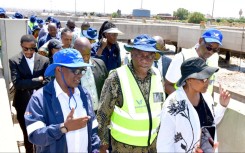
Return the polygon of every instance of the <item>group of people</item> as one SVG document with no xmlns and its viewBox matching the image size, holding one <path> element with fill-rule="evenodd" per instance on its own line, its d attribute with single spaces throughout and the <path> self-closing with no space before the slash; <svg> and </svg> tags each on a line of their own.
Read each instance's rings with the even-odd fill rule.
<svg viewBox="0 0 245 153">
<path fill-rule="evenodd" d="M 187 51 L 176 54 L 173 61 L 163 54 L 165 49 L 163 38 L 159 36 L 150 36 L 146 34 L 141 34 L 135 37 L 133 41 L 124 45 L 125 50 L 132 56 L 127 64 L 122 63 L 120 48 L 117 41 L 118 35 L 123 33 L 111 22 L 105 21 L 98 32 L 86 22 L 82 25 L 84 29 L 78 30 L 74 21 L 68 20 L 65 28 L 61 30 L 61 40 L 59 37 L 57 25 L 51 22 L 47 25 L 47 33 L 37 40 L 33 35 L 22 35 L 20 42 L 22 51 L 9 60 L 12 81 L 16 90 L 13 102 L 17 112 L 17 118 L 23 132 L 26 152 L 97 152 L 106 153 L 107 151 L 118 152 L 202 152 L 200 142 L 201 127 L 216 126 L 222 119 L 230 99 L 230 94 L 220 86 L 220 101 L 215 106 L 211 93 L 207 92 L 208 86 L 212 86 L 214 73 L 218 71 L 217 67 L 208 66 L 210 57 L 217 53 L 222 43 L 223 35 L 218 29 L 209 29 L 204 32 L 195 47 Z M 213 145 L 217 146 L 215 136 Z"/>
</svg>

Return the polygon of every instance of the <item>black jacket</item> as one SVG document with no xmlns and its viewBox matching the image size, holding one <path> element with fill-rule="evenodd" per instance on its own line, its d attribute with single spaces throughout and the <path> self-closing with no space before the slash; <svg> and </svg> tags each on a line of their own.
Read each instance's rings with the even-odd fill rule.
<svg viewBox="0 0 245 153">
<path fill-rule="evenodd" d="M 49 64 L 49 60 L 48 58 L 43 56 L 36 53 L 35 52 L 33 75 L 31 72 L 25 57 L 21 51 L 20 53 L 13 57 L 9 60 L 9 64 L 11 73 L 11 77 L 13 84 L 15 88 L 15 93 L 13 101 L 13 106 L 17 109 L 25 110 L 33 91 L 38 89 L 45 85 L 45 84 L 50 80 L 46 79 L 44 80 L 46 81 L 40 82 L 38 78 L 39 76 L 43 76 L 44 78 L 44 73 Z"/>
</svg>

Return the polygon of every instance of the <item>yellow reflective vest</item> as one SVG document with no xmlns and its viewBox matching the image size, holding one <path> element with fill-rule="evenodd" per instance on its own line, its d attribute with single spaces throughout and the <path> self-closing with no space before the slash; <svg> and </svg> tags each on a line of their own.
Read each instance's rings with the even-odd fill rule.
<svg viewBox="0 0 245 153">
<path fill-rule="evenodd" d="M 111 117 L 111 134 L 114 139 L 118 141 L 129 145 L 138 146 L 149 146 L 153 142 L 157 135 L 158 130 L 160 123 L 160 114 L 163 103 L 165 99 L 165 95 L 162 82 L 160 73 L 157 69 L 153 68 L 156 75 L 153 74 L 151 77 L 150 91 L 149 98 L 149 103 L 146 102 L 138 85 L 132 73 L 126 64 L 120 67 L 120 68 L 116 69 L 119 77 L 123 98 L 123 105 L 121 108 L 115 105 L 114 111 Z"/>
</svg>

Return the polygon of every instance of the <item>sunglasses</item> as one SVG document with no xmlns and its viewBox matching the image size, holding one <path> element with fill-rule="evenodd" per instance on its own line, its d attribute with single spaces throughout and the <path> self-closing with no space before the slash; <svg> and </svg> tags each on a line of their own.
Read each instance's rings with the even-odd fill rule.
<svg viewBox="0 0 245 153">
<path fill-rule="evenodd" d="M 23 50 L 23 51 L 27 52 L 28 51 L 32 51 L 30 52 L 35 51 L 36 51 L 37 48 L 36 47 L 30 48 L 29 48 L 22 46 Z"/>
<path fill-rule="evenodd" d="M 68 69 L 75 75 L 80 75 L 80 74 L 84 75 L 86 73 L 86 69 L 84 68 L 73 68 L 65 67 Z"/>
<path fill-rule="evenodd" d="M 217 48 L 212 48 L 212 46 L 209 42 L 208 44 L 204 39 L 205 46 L 208 51 L 213 51 L 215 54 L 215 52 L 219 52 L 220 48 L 219 47 Z"/>
</svg>

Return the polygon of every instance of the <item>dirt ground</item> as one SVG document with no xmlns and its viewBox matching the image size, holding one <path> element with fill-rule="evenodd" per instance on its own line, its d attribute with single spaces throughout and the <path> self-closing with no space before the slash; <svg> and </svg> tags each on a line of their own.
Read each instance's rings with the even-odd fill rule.
<svg viewBox="0 0 245 153">
<path fill-rule="evenodd" d="M 216 83 L 220 82 L 223 86 L 223 87 L 240 94 L 245 94 L 245 59 L 243 58 L 239 59 L 241 58 L 232 56 L 231 59 L 229 63 L 224 60 L 225 56 L 224 55 L 220 55 L 219 64 L 220 70 L 217 72 Z"/>
</svg>

